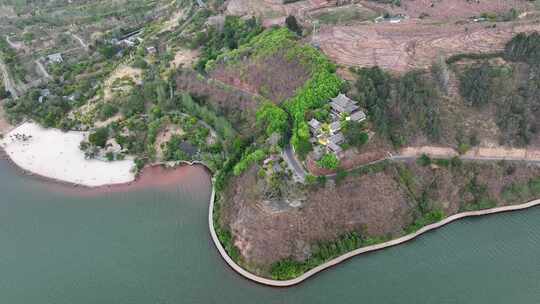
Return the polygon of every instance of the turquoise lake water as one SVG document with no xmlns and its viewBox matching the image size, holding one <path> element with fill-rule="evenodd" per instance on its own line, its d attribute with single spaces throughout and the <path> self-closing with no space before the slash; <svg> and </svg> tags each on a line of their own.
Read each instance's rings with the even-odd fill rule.
<svg viewBox="0 0 540 304">
<path fill-rule="evenodd" d="M 60 191 L 50 183 L 21 175 L 5 161 L 0 161 L 0 304 L 67 304 L 106 303 L 125 304 L 204 303 L 447 303 L 540 303 L 540 208 L 479 218 L 462 220 L 425 235 L 407 244 L 358 257 L 322 273 L 296 287 L 279 289 L 262 286 L 243 279 L 226 266 L 211 242 L 208 231 L 207 212 L 210 189 L 209 177 L 203 169 L 192 170 L 189 182 L 161 189 L 139 189 L 135 191 L 78 196 Z"/>
</svg>

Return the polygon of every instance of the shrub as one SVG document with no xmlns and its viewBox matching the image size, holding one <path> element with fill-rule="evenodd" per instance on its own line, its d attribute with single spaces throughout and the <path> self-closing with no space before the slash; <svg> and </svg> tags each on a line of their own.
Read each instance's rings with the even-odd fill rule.
<svg viewBox="0 0 540 304">
<path fill-rule="evenodd" d="M 302 35 L 302 27 L 298 24 L 297 20 L 294 15 L 290 15 L 286 18 L 285 23 L 288 29 L 300 36 Z"/>
<path fill-rule="evenodd" d="M 95 146 L 99 147 L 104 148 L 108 139 L 109 133 L 109 132 L 108 128 L 104 127 L 105 128 L 100 128 L 98 129 L 94 132 L 89 135 L 89 142 Z"/>
<path fill-rule="evenodd" d="M 317 165 L 321 167 L 321 168 L 333 170 L 337 169 L 340 163 L 340 162 L 336 155 L 332 153 L 328 153 L 324 155 L 323 155 L 321 159 L 317 161 Z"/>
<path fill-rule="evenodd" d="M 364 130 L 363 132 L 364 127 L 362 123 L 354 122 L 348 122 L 346 126 L 343 131 L 343 133 L 349 144 L 350 144 L 356 147 L 361 147 L 366 144 L 369 140 L 369 136 Z"/>
<path fill-rule="evenodd" d="M 354 232 L 350 232 L 340 236 L 336 241 L 331 241 L 321 242 L 314 246 L 313 253 L 306 261 L 297 261 L 289 258 L 276 262 L 272 264 L 270 272 L 273 279 L 280 280 L 285 280 L 295 278 L 301 275 L 305 272 L 327 261 L 356 249 L 363 245 L 362 239 L 358 233 Z"/>
<path fill-rule="evenodd" d="M 235 176 L 238 176 L 248 168 L 249 166 L 262 160 L 266 157 L 266 153 L 264 150 L 258 149 L 251 153 L 245 155 L 234 167 L 233 172 Z"/>
<path fill-rule="evenodd" d="M 281 135 L 284 135 L 289 127 L 288 116 L 286 112 L 282 109 L 275 105 L 269 102 L 265 102 L 262 107 L 260 107 L 256 114 L 257 124 L 260 126 L 264 127 L 267 136 L 271 136 L 273 133 L 277 133 Z"/>
<path fill-rule="evenodd" d="M 422 166 L 426 166 L 431 165 L 432 161 L 430 157 L 426 154 L 422 154 L 417 160 L 417 163 Z"/>
<path fill-rule="evenodd" d="M 119 110 L 118 107 L 109 103 L 105 103 L 101 108 L 99 114 L 101 120 L 105 120 L 112 117 L 117 114 Z"/>
<path fill-rule="evenodd" d="M 406 233 L 413 233 L 417 231 L 423 227 L 440 221 L 445 218 L 443 211 L 439 210 L 433 210 L 423 215 L 419 218 L 414 221 L 410 226 L 405 229 Z"/>
</svg>

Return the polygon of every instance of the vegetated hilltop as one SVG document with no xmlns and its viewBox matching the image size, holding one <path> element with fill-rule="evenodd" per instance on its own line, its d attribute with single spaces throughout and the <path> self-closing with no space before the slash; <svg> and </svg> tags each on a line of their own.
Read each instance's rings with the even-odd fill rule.
<svg viewBox="0 0 540 304">
<path fill-rule="evenodd" d="M 334 177 L 309 177 L 306 185 L 292 184 L 292 172 L 277 170 L 263 161 L 264 157 L 252 158 L 224 192 L 219 210 L 222 231 L 230 230 L 228 238 L 222 238 L 231 255 L 244 267 L 263 276 L 279 279 L 291 279 L 321 263 L 355 248 L 395 238 L 414 231 L 425 225 L 461 211 L 483 209 L 510 204 L 522 203 L 539 196 L 538 179 L 540 172 L 536 165 L 515 164 L 500 162 L 483 163 L 463 162 L 458 158 L 434 160 L 422 155 L 415 163 L 385 162 L 345 172 L 338 161 Z M 367 111 L 374 138 L 386 141 L 395 147 L 414 145 L 440 145 L 453 147 L 462 154 L 477 145 L 535 147 L 538 136 L 536 114 L 540 107 L 535 96 L 539 47 L 538 33 L 517 35 L 505 46 L 505 51 L 486 54 L 465 54 L 438 61 L 430 70 L 418 70 L 399 75 L 393 75 L 377 67 L 356 69 L 352 71 L 357 79 L 349 92 Z M 311 115 L 309 109 L 304 114 L 306 118 Z"/>
<path fill-rule="evenodd" d="M 426 225 L 458 212 L 525 202 L 540 195 L 539 181 L 540 171 L 539 167 L 505 163 L 494 163 L 478 164 L 453 160 L 432 160 L 425 158 L 416 163 L 382 163 L 351 172 L 337 181 L 321 179 L 304 187 L 276 181 L 269 186 L 265 186 L 265 178 L 258 174 L 260 166 L 255 166 L 233 180 L 228 190 L 221 211 L 223 224 L 231 229 L 232 237 L 231 243 L 238 249 L 236 258 L 239 263 L 253 272 L 276 279 L 290 279 L 323 262 L 353 249 L 395 238 L 414 231 Z M 276 202 L 269 197 L 270 191 L 284 194 L 280 202 Z M 356 240 L 350 244 L 345 240 L 352 234 Z M 293 198 L 298 204 L 289 203 Z"/>
</svg>

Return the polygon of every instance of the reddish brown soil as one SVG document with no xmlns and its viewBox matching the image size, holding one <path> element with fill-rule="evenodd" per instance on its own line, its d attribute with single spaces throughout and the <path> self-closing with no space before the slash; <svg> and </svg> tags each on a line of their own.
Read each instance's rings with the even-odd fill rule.
<svg viewBox="0 0 540 304">
<path fill-rule="evenodd" d="M 187 92 L 196 97 L 203 99 L 213 107 L 220 115 L 224 115 L 239 131 L 252 128 L 255 122 L 255 113 L 259 103 L 259 98 L 247 92 L 242 91 L 222 83 L 203 78 L 192 71 L 185 70 L 179 72 L 176 79 L 177 89 L 183 92 Z"/>
<path fill-rule="evenodd" d="M 470 190 L 471 181 L 475 175 L 477 183 L 485 188 L 485 194 L 499 206 L 509 204 L 501 199 L 501 192 L 504 187 L 514 183 L 524 184 L 532 177 L 540 177 L 540 167 L 496 162 L 484 163 L 465 162 L 459 167 L 452 169 L 434 166 L 421 167 L 413 162 L 408 164 L 392 164 L 380 172 L 361 175 L 350 175 L 343 181 L 336 185 L 329 181 L 325 187 L 312 187 L 306 193 L 306 201 L 301 208 L 290 208 L 278 211 L 268 208 L 257 189 L 257 168 L 253 167 L 244 175 L 233 180 L 227 193 L 222 212 L 222 222 L 231 229 L 236 244 L 249 268 L 264 275 L 270 264 L 281 259 L 291 257 L 302 261 L 309 255 L 312 245 L 320 241 L 331 240 L 349 231 L 359 231 L 363 236 L 394 237 L 404 234 L 404 229 L 410 225 L 419 214 L 418 206 L 412 198 L 425 196 L 428 200 L 428 207 L 442 210 L 446 216 L 459 212 L 471 204 L 477 191 Z M 512 203 L 523 203 L 533 197 L 525 197 Z M 407 175 L 399 171 L 410 172 L 409 183 L 404 182 Z"/>
<path fill-rule="evenodd" d="M 394 150 L 382 139 L 373 137 L 366 146 L 358 149 L 354 148 L 349 149 L 343 152 L 340 161 L 340 167 L 346 171 L 348 171 L 358 167 L 364 165 L 380 160 L 384 159 L 388 156 L 388 152 Z M 306 161 L 306 166 L 308 171 L 315 176 L 332 174 L 336 173 L 336 170 L 331 170 L 320 168 L 312 158 L 308 157 Z"/>
<path fill-rule="evenodd" d="M 283 4 L 283 0 L 229 0 L 227 7 L 227 13 L 233 15 L 249 15 L 261 17 L 263 21 L 263 25 L 268 27 L 277 24 L 283 24 L 287 15 L 295 15 L 298 19 L 303 19 L 308 12 L 330 5 L 336 1 L 328 0 L 314 0 L 300 1 L 287 4 Z"/>
<path fill-rule="evenodd" d="M 224 209 L 223 218 L 232 231 L 237 245 L 248 262 L 267 265 L 277 260 L 292 256 L 298 259 L 304 259 L 309 252 L 309 245 L 318 241 L 333 239 L 346 231 L 366 229 L 369 234 L 376 235 L 396 234 L 401 231 L 401 227 L 410 221 L 408 214 L 408 204 L 402 191 L 390 175 L 381 173 L 348 180 L 335 188 L 328 187 L 309 192 L 304 207 L 288 211 L 271 213 L 266 210 L 256 189 L 256 171 L 253 167 L 248 173 L 235 180 L 228 194 L 230 199 Z"/>
<path fill-rule="evenodd" d="M 428 0 L 401 0 L 401 7 L 382 4 L 372 1 L 361 1 L 362 4 L 367 6 L 385 10 L 393 14 L 401 13 L 407 15 L 412 18 L 417 18 L 424 14 L 426 19 L 448 20 L 448 19 L 467 18 L 475 16 L 479 16 L 483 13 L 504 13 L 513 8 L 519 11 L 526 11 L 534 8 L 533 4 L 529 1 L 519 0 L 482 0 L 478 1 L 456 0 L 442 0 L 438 1 Z"/>
<path fill-rule="evenodd" d="M 540 30 L 540 24 L 512 23 L 498 23 L 496 28 L 486 27 L 487 23 L 470 23 L 462 25 L 452 24 L 447 25 L 422 23 L 415 20 L 406 20 L 397 24 L 384 23 L 355 26 L 345 26 L 325 27 L 321 29 L 319 37 L 320 46 L 327 55 L 337 62 L 344 65 L 366 67 L 378 65 L 383 68 L 397 72 L 404 72 L 409 70 L 429 67 L 440 55 L 446 57 L 461 53 L 485 53 L 503 50 L 505 44 L 511 37 L 520 32 L 528 32 Z"/>
<path fill-rule="evenodd" d="M 99 187 L 95 188 L 77 187 L 48 180 L 43 179 L 49 189 L 53 191 L 57 191 L 74 196 L 95 196 L 102 195 L 106 193 L 117 193 L 135 191 L 147 189 L 170 190 L 175 189 L 179 186 L 205 191 L 211 186 L 210 176 L 208 171 L 202 166 L 193 166 L 186 165 L 175 168 L 167 168 L 160 166 L 153 166 L 145 168 L 134 182 L 127 184 L 116 185 Z"/>
<path fill-rule="evenodd" d="M 225 83 L 251 93 L 263 96 L 279 104 L 286 99 L 293 96 L 296 90 L 304 84 L 309 77 L 309 72 L 297 61 L 288 60 L 285 55 L 286 54 L 278 53 L 263 59 L 248 59 L 233 65 L 219 64 L 211 73 L 211 78 L 217 79 Z"/>
</svg>

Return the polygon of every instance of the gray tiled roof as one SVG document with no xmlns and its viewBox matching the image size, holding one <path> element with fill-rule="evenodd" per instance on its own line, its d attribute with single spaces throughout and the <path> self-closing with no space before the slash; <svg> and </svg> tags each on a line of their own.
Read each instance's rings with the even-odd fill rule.
<svg viewBox="0 0 540 304">
<path fill-rule="evenodd" d="M 359 108 L 356 104 L 356 102 L 350 99 L 346 96 L 344 94 L 340 94 L 336 97 L 331 99 L 332 100 L 330 103 L 331 107 L 336 111 L 340 113 L 347 113 L 349 114 L 353 112 Z"/>
<path fill-rule="evenodd" d="M 351 114 L 350 119 L 353 121 L 360 122 L 366 119 L 366 115 L 363 111 L 359 110 Z"/>
<path fill-rule="evenodd" d="M 329 141 L 332 143 L 339 144 L 345 141 L 345 139 L 342 133 L 341 132 L 333 135 L 329 138 Z"/>
</svg>

